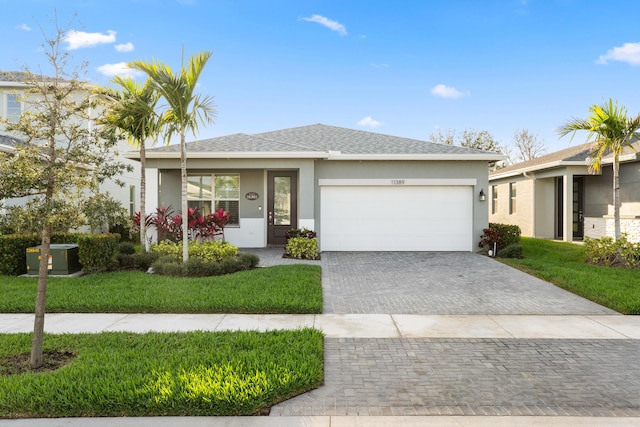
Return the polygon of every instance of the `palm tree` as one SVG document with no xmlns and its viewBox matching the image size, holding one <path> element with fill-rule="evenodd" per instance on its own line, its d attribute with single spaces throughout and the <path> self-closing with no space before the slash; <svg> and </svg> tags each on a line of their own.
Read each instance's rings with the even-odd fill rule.
<svg viewBox="0 0 640 427">
<path fill-rule="evenodd" d="M 110 105 L 102 125 L 112 132 L 124 134 L 131 145 L 139 147 L 140 161 L 141 165 L 140 180 L 140 235 L 141 251 L 146 251 L 147 242 L 146 237 L 146 177 L 145 166 L 146 162 L 145 145 L 150 138 L 154 145 L 162 129 L 162 120 L 155 110 L 160 97 L 154 86 L 148 78 L 143 86 L 131 79 L 117 76 L 111 81 L 120 86 L 121 90 L 116 93 L 111 94 L 110 98 L 114 101 Z"/>
<path fill-rule="evenodd" d="M 168 143 L 174 133 L 180 134 L 181 160 L 182 197 L 181 204 L 183 217 L 186 217 L 188 211 L 187 194 L 186 143 L 185 139 L 187 131 L 191 131 L 195 135 L 201 122 L 212 123 L 215 115 L 215 109 L 212 97 L 207 96 L 203 97 L 194 93 L 199 77 L 212 54 L 210 51 L 204 51 L 190 56 L 186 69 L 183 63 L 179 74 L 175 74 L 168 65 L 155 61 L 151 62 L 135 61 L 129 64 L 129 67 L 145 72 L 153 83 L 160 94 L 166 101 L 168 105 L 163 118 L 167 127 Z M 183 261 L 188 260 L 188 221 L 184 220 L 182 224 L 183 236 Z"/>
<path fill-rule="evenodd" d="M 610 99 L 601 106 L 597 105 L 590 106 L 590 116 L 586 119 L 573 118 L 559 129 L 560 136 L 565 136 L 570 133 L 574 136 L 577 131 L 589 131 L 587 142 L 593 142 L 590 152 L 589 161 L 589 172 L 600 172 L 603 158 L 610 153 L 613 155 L 613 194 L 615 241 L 621 237 L 620 224 L 620 204 L 619 157 L 626 146 L 634 149 L 631 143 L 635 133 L 640 129 L 640 116 L 633 118 L 627 117 L 627 109 L 623 106 L 619 106 Z"/>
</svg>

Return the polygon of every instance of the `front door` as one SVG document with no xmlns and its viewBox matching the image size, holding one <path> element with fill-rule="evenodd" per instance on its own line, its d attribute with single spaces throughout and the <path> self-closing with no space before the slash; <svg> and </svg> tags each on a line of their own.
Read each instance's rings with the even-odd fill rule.
<svg viewBox="0 0 640 427">
<path fill-rule="evenodd" d="M 573 177 L 573 209 L 572 216 L 573 228 L 573 238 L 577 240 L 582 240 L 584 236 L 584 202 L 583 198 L 584 190 L 583 191 L 584 183 L 584 177 Z"/>
<path fill-rule="evenodd" d="M 268 174 L 267 222 L 268 232 L 268 245 L 284 245 L 286 242 L 286 233 L 292 228 L 297 228 L 297 171 L 270 171 Z"/>
</svg>

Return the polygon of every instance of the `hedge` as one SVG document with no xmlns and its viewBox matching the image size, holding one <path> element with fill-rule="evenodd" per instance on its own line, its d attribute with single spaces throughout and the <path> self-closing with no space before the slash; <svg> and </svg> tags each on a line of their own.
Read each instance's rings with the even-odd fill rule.
<svg viewBox="0 0 640 427">
<path fill-rule="evenodd" d="M 107 270 L 113 266 L 113 260 L 120 236 L 116 234 L 104 234 L 98 235 L 71 233 L 54 233 L 51 238 L 51 244 L 77 243 L 79 247 L 79 260 L 85 272 L 94 272 Z M 0 235 L 0 275 L 19 275 L 26 274 L 27 270 L 26 252 L 27 248 L 41 245 L 41 238 L 37 235 L 29 235 L 12 234 L 8 235 Z"/>
</svg>

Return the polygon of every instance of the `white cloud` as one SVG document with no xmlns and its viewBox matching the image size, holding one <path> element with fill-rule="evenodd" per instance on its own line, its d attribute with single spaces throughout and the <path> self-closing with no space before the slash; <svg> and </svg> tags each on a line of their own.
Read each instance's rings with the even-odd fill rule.
<svg viewBox="0 0 640 427">
<path fill-rule="evenodd" d="M 606 54 L 600 56 L 596 63 L 601 64 L 607 64 L 609 60 L 616 61 L 626 62 L 632 65 L 640 65 L 640 41 L 635 43 L 626 43 L 619 47 L 615 47 L 612 49 L 608 50 Z"/>
<path fill-rule="evenodd" d="M 389 64 L 383 63 L 379 64 L 375 63 L 371 63 L 370 66 L 374 68 L 389 68 Z"/>
<path fill-rule="evenodd" d="M 92 47 L 101 44 L 105 44 L 114 43 L 116 40 L 116 32 L 111 30 L 107 30 L 107 34 L 97 33 L 89 33 L 75 30 L 71 30 L 64 38 L 64 40 L 67 44 L 67 50 L 73 50 L 86 47 Z"/>
<path fill-rule="evenodd" d="M 17 29 L 25 31 L 31 31 L 31 29 L 28 25 L 23 23 L 15 27 Z"/>
<path fill-rule="evenodd" d="M 320 15 L 315 14 L 310 17 L 305 17 L 301 19 L 310 22 L 314 22 L 324 26 L 332 30 L 337 32 L 341 35 L 344 36 L 348 34 L 346 30 L 345 26 L 336 21 L 330 19 Z"/>
<path fill-rule="evenodd" d="M 456 88 L 447 86 L 443 84 L 438 84 L 431 89 L 431 93 L 436 96 L 447 98 L 452 98 L 454 99 L 469 95 L 469 93 L 464 93 L 457 90 Z"/>
<path fill-rule="evenodd" d="M 374 120 L 371 116 L 367 116 L 356 123 L 360 126 L 367 127 L 374 129 L 376 129 L 382 126 L 383 124 L 384 123 Z"/>
<path fill-rule="evenodd" d="M 129 52 L 134 50 L 134 45 L 130 42 L 126 42 L 128 43 L 121 44 L 117 44 L 114 46 L 117 52 Z"/>
<path fill-rule="evenodd" d="M 114 64 L 105 64 L 96 68 L 100 73 L 106 76 L 112 77 L 117 75 L 123 77 L 130 77 L 132 78 L 144 75 L 142 72 L 128 67 L 126 62 L 122 62 Z"/>
</svg>

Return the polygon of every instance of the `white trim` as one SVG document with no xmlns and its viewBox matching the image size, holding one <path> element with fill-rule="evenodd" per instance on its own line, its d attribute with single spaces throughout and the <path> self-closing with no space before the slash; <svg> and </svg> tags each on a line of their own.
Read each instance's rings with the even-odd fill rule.
<svg viewBox="0 0 640 427">
<path fill-rule="evenodd" d="M 227 159 L 231 158 L 238 159 L 272 159 L 307 158 L 333 160 L 337 161 L 342 160 L 347 161 L 351 160 L 392 161 L 422 161 L 426 160 L 433 161 L 485 161 L 489 162 L 507 159 L 506 156 L 498 154 L 405 154 L 343 154 L 339 152 L 331 151 L 327 152 L 321 151 L 259 152 L 233 152 L 188 152 L 187 157 L 193 159 Z M 180 158 L 180 151 L 148 151 L 145 158 L 154 159 L 176 159 Z M 139 155 L 138 151 L 130 151 L 123 154 L 124 158 L 139 159 Z"/>
<path fill-rule="evenodd" d="M 318 179 L 318 186 L 406 186 L 473 186 L 477 185 L 477 179 L 473 178 L 461 179 L 417 179 L 395 178 L 391 178 L 387 179 Z"/>
<path fill-rule="evenodd" d="M 489 181 L 520 175 L 529 172 L 534 172 L 557 167 L 568 166 L 587 166 L 586 159 L 583 161 L 556 161 L 547 163 L 514 170 L 502 173 L 490 174 L 489 177 Z"/>
<path fill-rule="evenodd" d="M 339 152 L 333 152 L 329 151 L 327 158 L 329 160 L 377 160 L 381 161 L 388 160 L 429 160 L 448 161 L 483 161 L 492 162 L 506 159 L 506 156 L 492 153 L 488 154 L 461 154 L 451 153 L 447 154 L 425 153 L 417 153 L 411 154 L 407 153 L 401 154 L 343 154 Z"/>
</svg>

